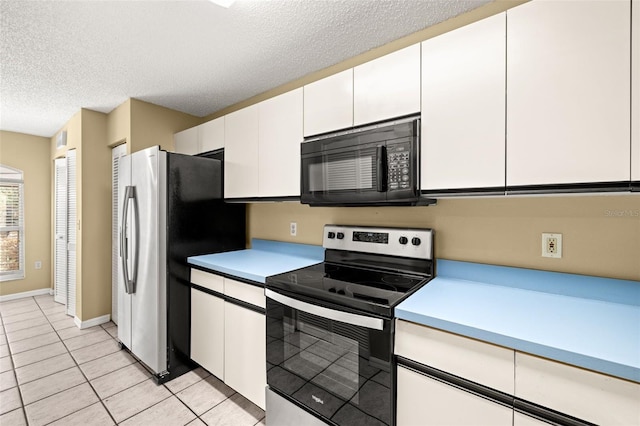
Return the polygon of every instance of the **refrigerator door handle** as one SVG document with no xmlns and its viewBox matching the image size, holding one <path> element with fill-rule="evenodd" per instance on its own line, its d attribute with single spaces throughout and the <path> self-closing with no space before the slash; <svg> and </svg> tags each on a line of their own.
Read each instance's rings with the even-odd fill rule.
<svg viewBox="0 0 640 426">
<path fill-rule="evenodd" d="M 140 225 L 139 210 L 137 200 L 137 194 L 134 185 L 131 191 L 131 197 L 133 201 L 135 224 L 135 246 L 133 264 L 133 270 L 132 277 L 130 283 L 130 293 L 132 294 L 136 293 L 136 289 L 138 269 L 139 260 L 140 242 Z"/>
<path fill-rule="evenodd" d="M 125 289 L 126 294 L 131 294 L 135 292 L 135 280 L 137 276 L 138 246 L 137 242 L 138 232 L 138 218 L 134 186 L 125 186 L 125 192 L 123 210 L 122 225 L 120 239 L 120 247 L 123 270 Z M 134 209 L 136 216 L 136 249 L 133 264 L 133 271 L 132 278 L 130 278 L 128 265 L 129 255 L 127 232 L 129 226 L 128 219 L 129 203 L 132 199 L 134 203 Z"/>
</svg>

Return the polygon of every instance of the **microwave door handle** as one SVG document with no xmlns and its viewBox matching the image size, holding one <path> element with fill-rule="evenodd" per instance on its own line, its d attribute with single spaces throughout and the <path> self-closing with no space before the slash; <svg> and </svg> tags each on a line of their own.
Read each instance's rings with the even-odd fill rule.
<svg viewBox="0 0 640 426">
<path fill-rule="evenodd" d="M 387 151 L 385 145 L 381 145 L 376 147 L 376 156 L 377 192 L 387 192 Z"/>
<path fill-rule="evenodd" d="M 353 325 L 378 330 L 383 330 L 384 324 L 382 319 L 335 310 L 315 305 L 286 296 L 269 289 L 265 289 L 265 293 L 266 297 L 291 308 L 324 318 L 334 320 Z"/>
</svg>

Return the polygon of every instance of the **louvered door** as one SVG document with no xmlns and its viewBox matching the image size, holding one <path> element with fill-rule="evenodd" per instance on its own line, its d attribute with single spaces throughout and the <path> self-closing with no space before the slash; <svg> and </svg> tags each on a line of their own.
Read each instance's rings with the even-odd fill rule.
<svg viewBox="0 0 640 426">
<path fill-rule="evenodd" d="M 127 153 L 127 144 L 125 143 L 112 149 L 112 305 L 111 318 L 114 323 L 118 324 L 118 264 L 119 260 L 118 245 L 118 213 L 119 209 L 118 194 L 119 168 L 120 158 Z"/>
<path fill-rule="evenodd" d="M 76 249 L 77 227 L 76 168 L 76 150 L 69 150 L 66 157 L 67 181 L 67 189 L 66 193 L 67 197 L 67 302 L 67 314 L 75 317 L 76 309 Z"/>
<path fill-rule="evenodd" d="M 54 268 L 54 299 L 56 302 L 66 304 L 67 300 L 67 175 L 66 158 L 60 158 L 55 160 L 55 221 Z"/>
</svg>

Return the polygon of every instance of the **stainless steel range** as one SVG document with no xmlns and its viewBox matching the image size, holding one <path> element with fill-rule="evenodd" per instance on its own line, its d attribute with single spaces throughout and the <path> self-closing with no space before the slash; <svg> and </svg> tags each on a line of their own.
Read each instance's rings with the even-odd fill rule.
<svg viewBox="0 0 640 426">
<path fill-rule="evenodd" d="M 272 426 L 329 425 L 395 425 L 395 367 L 393 355 L 394 307 L 430 280 L 434 276 L 433 231 L 429 229 L 383 228 L 325 225 L 323 244 L 325 250 L 324 263 L 269 277 L 266 281 L 267 311 L 267 425 Z"/>
</svg>

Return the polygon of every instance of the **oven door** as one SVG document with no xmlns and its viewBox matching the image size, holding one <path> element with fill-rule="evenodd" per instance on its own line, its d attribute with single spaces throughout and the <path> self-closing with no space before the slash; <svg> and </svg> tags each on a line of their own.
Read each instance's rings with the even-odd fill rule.
<svg viewBox="0 0 640 426">
<path fill-rule="evenodd" d="M 341 311 L 318 306 L 267 288 L 267 382 L 269 390 L 302 407 L 327 423 L 335 425 L 390 425 L 395 423 L 393 388 L 395 381 L 395 372 L 393 368 L 392 328 L 394 324 L 391 320 Z M 279 416 L 268 406 L 267 424 L 270 416 Z"/>
</svg>

